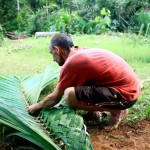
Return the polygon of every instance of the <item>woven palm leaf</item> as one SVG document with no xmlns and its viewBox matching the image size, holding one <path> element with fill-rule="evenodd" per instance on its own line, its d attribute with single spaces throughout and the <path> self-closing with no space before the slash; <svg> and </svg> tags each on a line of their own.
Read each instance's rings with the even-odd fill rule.
<svg viewBox="0 0 150 150">
<path fill-rule="evenodd" d="M 41 91 L 52 81 L 58 76 L 58 70 L 54 70 L 50 65 L 43 73 L 36 76 L 32 78 L 27 79 L 24 81 L 19 80 L 18 78 L 12 77 L 0 77 L 0 122 L 13 128 L 19 131 L 10 135 L 16 135 L 26 139 L 32 142 L 45 150 L 53 150 L 60 149 L 60 144 L 68 150 L 78 150 L 76 149 L 83 150 L 88 150 L 92 149 L 89 136 L 84 125 L 82 117 L 77 115 L 75 110 L 69 108 L 69 107 L 62 105 L 57 105 L 57 107 L 52 108 L 48 110 L 45 110 L 40 113 L 38 117 L 42 123 L 45 128 L 41 127 L 41 123 L 37 123 L 37 118 L 34 118 L 28 114 L 27 108 L 28 104 L 33 104 L 37 102 L 39 98 Z M 44 132 L 46 128 L 48 132 Z M 62 143 L 58 143 L 61 139 Z"/>
<path fill-rule="evenodd" d="M 60 106 L 56 108 L 52 108 L 48 110 L 45 110 L 40 113 L 38 118 L 43 124 L 47 130 L 48 130 L 57 137 L 57 138 L 62 140 L 62 144 L 68 150 L 91 150 L 93 149 L 91 143 L 90 144 L 90 139 L 88 133 L 86 132 L 86 128 L 83 121 L 83 118 L 77 114 L 75 110 L 68 107 L 69 106 L 64 105 L 60 105 Z"/>
</svg>

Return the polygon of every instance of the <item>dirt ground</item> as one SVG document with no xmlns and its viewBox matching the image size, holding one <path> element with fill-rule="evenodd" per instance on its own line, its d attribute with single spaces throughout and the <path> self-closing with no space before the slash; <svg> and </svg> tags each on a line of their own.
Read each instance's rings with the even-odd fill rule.
<svg viewBox="0 0 150 150">
<path fill-rule="evenodd" d="M 120 125 L 119 128 L 110 132 L 107 132 L 101 129 L 99 125 L 87 125 L 87 131 L 89 132 L 91 140 L 94 150 L 150 150 L 150 120 L 142 120 L 144 121 L 139 121 L 138 123 L 130 125 L 125 124 Z M 12 146 L 8 146 L 5 142 L 5 144 L 0 141 L 0 150 L 15 150 Z"/>
<path fill-rule="evenodd" d="M 94 150 L 150 150 L 150 120 L 144 120 L 132 125 L 120 125 L 119 128 L 110 132 L 108 132 L 101 130 L 99 126 L 93 126 L 89 125 L 87 129 L 90 135 L 92 144 L 94 148 Z"/>
</svg>

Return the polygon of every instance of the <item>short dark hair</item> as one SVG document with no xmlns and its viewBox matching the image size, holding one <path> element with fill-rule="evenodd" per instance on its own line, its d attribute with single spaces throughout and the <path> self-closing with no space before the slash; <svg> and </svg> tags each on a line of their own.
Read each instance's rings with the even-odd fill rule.
<svg viewBox="0 0 150 150">
<path fill-rule="evenodd" d="M 51 40 L 50 45 L 51 50 L 52 49 L 54 49 L 54 46 L 58 46 L 65 50 L 69 52 L 71 47 L 73 47 L 74 46 L 73 41 L 69 35 L 65 34 L 61 34 L 63 33 L 55 35 Z"/>
</svg>

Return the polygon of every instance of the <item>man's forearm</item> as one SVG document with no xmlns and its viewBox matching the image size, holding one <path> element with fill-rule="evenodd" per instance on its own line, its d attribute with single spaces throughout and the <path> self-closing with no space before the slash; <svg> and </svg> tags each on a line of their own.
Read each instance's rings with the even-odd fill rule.
<svg viewBox="0 0 150 150">
<path fill-rule="evenodd" d="M 39 108 L 42 109 L 48 108 L 53 106 L 57 104 L 57 103 L 61 100 L 57 98 L 57 99 L 53 97 L 52 98 L 52 94 L 49 94 L 45 99 L 39 102 Z"/>
<path fill-rule="evenodd" d="M 45 99 L 37 103 L 30 106 L 29 106 L 28 110 L 30 114 L 36 114 L 34 113 L 38 112 L 43 109 L 51 107 L 55 105 L 60 101 L 62 96 L 64 92 L 63 90 L 59 90 L 55 89 L 52 93 L 48 95 Z"/>
</svg>

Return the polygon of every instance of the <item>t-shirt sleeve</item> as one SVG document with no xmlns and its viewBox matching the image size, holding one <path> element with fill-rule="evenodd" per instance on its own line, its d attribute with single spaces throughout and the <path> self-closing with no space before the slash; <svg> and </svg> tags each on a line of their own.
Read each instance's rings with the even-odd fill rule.
<svg viewBox="0 0 150 150">
<path fill-rule="evenodd" d="M 56 88 L 60 90 L 64 90 L 69 87 L 72 87 L 82 85 L 84 82 L 84 80 L 80 78 L 79 77 L 79 71 L 76 71 L 72 68 L 73 69 L 69 68 L 68 69 L 62 68 L 60 72 L 60 77 L 58 82 L 56 86 Z"/>
</svg>

